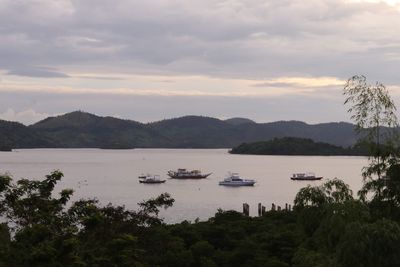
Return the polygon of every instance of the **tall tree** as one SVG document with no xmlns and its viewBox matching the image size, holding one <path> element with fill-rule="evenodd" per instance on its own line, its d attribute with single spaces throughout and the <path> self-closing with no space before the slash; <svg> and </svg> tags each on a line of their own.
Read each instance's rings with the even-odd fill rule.
<svg viewBox="0 0 400 267">
<path fill-rule="evenodd" d="M 346 97 L 345 104 L 350 106 L 348 111 L 356 124 L 356 131 L 362 136 L 362 142 L 367 144 L 370 149 L 370 165 L 364 168 L 363 173 L 364 178 L 368 179 L 367 183 L 369 187 L 373 186 L 377 192 L 377 197 L 381 196 L 381 188 L 384 184 L 381 178 L 386 175 L 386 172 L 390 166 L 398 164 L 397 133 L 396 129 L 399 125 L 396 113 L 396 107 L 387 89 L 382 83 L 376 82 L 374 85 L 367 83 L 366 77 L 362 75 L 357 75 L 350 78 L 345 84 L 343 93 Z M 360 190 L 362 198 L 370 190 Z M 378 178 L 377 181 L 373 179 L 374 174 Z"/>
</svg>

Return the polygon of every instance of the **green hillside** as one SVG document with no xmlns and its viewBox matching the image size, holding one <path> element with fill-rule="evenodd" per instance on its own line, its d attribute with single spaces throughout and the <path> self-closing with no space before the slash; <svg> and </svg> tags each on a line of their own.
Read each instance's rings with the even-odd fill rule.
<svg viewBox="0 0 400 267">
<path fill-rule="evenodd" d="M 267 123 L 257 123 L 244 118 L 236 118 L 225 120 L 200 116 L 187 116 L 145 124 L 134 121 L 110 117 L 103 117 L 80 111 L 77 111 L 54 117 L 50 117 L 28 127 L 19 123 L 7 122 L 0 122 L 0 144 L 6 148 L 39 148 L 43 147 L 54 148 L 175 148 L 230 148 L 245 143 L 264 141 L 285 137 L 309 138 L 317 142 L 322 142 L 344 147 L 352 146 L 356 142 L 357 137 L 354 132 L 354 125 L 347 123 L 328 123 L 312 125 L 297 121 L 282 121 Z"/>
<path fill-rule="evenodd" d="M 8 150 L 12 148 L 39 148 L 52 147 L 56 145 L 56 142 L 50 137 L 44 137 L 41 133 L 22 124 L 15 122 L 0 120 L 0 150 Z"/>
<path fill-rule="evenodd" d="M 233 148 L 229 153 L 236 154 L 243 154 L 266 155 L 367 155 L 368 151 L 365 149 L 363 150 L 359 148 L 344 148 L 342 147 L 320 142 L 315 142 L 310 139 L 288 137 L 282 138 L 275 138 L 272 140 L 263 142 L 245 143 Z"/>
<path fill-rule="evenodd" d="M 47 118 L 31 126 L 30 128 L 38 131 L 45 137 L 54 139 L 58 141 L 56 145 L 58 147 L 77 148 L 82 147 L 105 148 L 125 148 L 144 147 L 165 146 L 169 144 L 169 141 L 161 135 L 141 123 L 129 120 L 124 120 L 111 117 L 101 117 L 88 113 L 77 111 L 60 116 Z"/>
</svg>

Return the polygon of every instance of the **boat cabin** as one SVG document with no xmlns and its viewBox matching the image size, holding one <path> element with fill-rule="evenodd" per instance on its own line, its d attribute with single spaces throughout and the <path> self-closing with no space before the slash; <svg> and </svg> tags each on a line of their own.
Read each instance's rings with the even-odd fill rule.
<svg viewBox="0 0 400 267">
<path fill-rule="evenodd" d="M 294 178 L 304 178 L 311 177 L 315 177 L 315 174 L 311 172 L 306 172 L 308 173 L 295 173 L 291 176 Z"/>
</svg>

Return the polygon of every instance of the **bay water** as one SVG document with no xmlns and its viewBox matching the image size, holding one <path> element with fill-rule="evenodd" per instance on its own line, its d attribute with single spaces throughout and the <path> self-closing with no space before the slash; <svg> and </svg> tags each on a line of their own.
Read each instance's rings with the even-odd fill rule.
<svg viewBox="0 0 400 267">
<path fill-rule="evenodd" d="M 0 152 L 0 173 L 10 173 L 14 178 L 42 179 L 53 170 L 61 170 L 65 176 L 57 187 L 57 192 L 66 187 L 74 189 L 73 201 L 83 198 L 96 198 L 104 205 L 111 203 L 117 205 L 124 205 L 129 209 L 138 209 L 137 203 L 165 192 L 169 192 L 175 200 L 173 207 L 160 213 L 167 223 L 179 222 L 183 220 L 205 220 L 214 215 L 219 208 L 226 210 L 230 209 L 241 211 L 243 202 L 250 204 L 250 215 L 256 215 L 258 202 L 270 209 L 272 203 L 284 207 L 285 203 L 292 204 L 295 196 L 299 189 L 309 184 L 318 185 L 329 179 L 338 178 L 349 184 L 355 195 L 362 185 L 361 168 L 367 165 L 367 158 L 350 156 L 273 156 L 235 155 L 229 154 L 227 149 L 143 149 L 121 150 L 83 149 L 21 149 L 10 152 Z M 166 172 L 177 168 L 198 169 L 204 173 L 213 172 L 207 179 L 189 180 L 168 179 Z M 219 186 L 218 182 L 224 178 L 228 172 L 237 172 L 242 178 L 254 179 L 258 182 L 253 187 L 232 187 Z M 291 173 L 311 171 L 325 178 L 320 181 L 290 181 Z M 139 184 L 138 176 L 145 173 L 156 174 L 167 180 L 165 184 Z"/>
</svg>

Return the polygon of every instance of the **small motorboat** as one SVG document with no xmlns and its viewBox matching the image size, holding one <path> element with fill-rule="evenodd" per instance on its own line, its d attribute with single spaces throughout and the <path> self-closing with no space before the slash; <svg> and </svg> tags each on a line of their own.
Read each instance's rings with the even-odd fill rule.
<svg viewBox="0 0 400 267">
<path fill-rule="evenodd" d="M 319 177 L 315 175 L 315 174 L 311 172 L 306 172 L 308 173 L 294 173 L 290 179 L 293 180 L 312 180 L 310 181 L 316 180 L 320 180 L 324 177 Z"/>
<path fill-rule="evenodd" d="M 154 175 L 146 174 L 148 175 L 143 175 L 139 176 L 139 181 L 140 183 L 153 184 L 165 183 L 167 181 L 159 178 L 161 177 L 158 175 Z"/>
<path fill-rule="evenodd" d="M 244 179 L 240 177 L 238 173 L 230 173 L 224 180 L 219 182 L 219 185 L 230 186 L 253 186 L 256 182 L 255 180 L 249 179 Z"/>
</svg>

